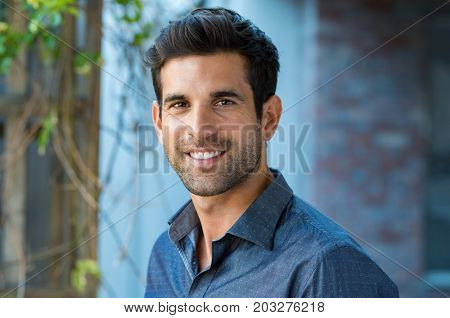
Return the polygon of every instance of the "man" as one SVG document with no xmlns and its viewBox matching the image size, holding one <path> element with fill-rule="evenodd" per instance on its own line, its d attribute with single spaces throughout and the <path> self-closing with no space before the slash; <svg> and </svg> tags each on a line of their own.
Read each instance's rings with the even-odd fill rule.
<svg viewBox="0 0 450 318">
<path fill-rule="evenodd" d="M 159 139 L 170 163 L 192 196 L 169 221 L 170 227 L 156 241 L 149 261 L 146 297 L 398 297 L 397 287 L 354 240 L 339 226 L 296 196 L 279 171 L 268 167 L 266 156 L 266 143 L 275 133 L 282 111 L 281 99 L 275 95 L 279 66 L 277 49 L 268 37 L 250 21 L 229 9 L 196 9 L 181 20 L 172 22 L 163 30 L 147 54 L 146 63 L 150 66 L 157 99 L 152 106 L 153 122 Z"/>
</svg>

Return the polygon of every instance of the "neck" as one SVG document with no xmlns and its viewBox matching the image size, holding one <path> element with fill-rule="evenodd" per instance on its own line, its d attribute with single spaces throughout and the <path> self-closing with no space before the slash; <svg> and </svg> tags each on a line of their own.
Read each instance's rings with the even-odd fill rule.
<svg viewBox="0 0 450 318">
<path fill-rule="evenodd" d="M 204 258 L 210 260 L 212 252 L 212 241 L 223 236 L 226 232 L 239 218 L 251 204 L 264 190 L 273 180 L 273 176 L 268 168 L 266 162 L 259 167 L 257 172 L 252 174 L 245 180 L 231 189 L 219 195 L 207 197 L 204 197 L 191 194 L 192 201 L 197 212 L 202 228 L 202 234 L 199 240 L 199 246 L 203 247 Z"/>
</svg>

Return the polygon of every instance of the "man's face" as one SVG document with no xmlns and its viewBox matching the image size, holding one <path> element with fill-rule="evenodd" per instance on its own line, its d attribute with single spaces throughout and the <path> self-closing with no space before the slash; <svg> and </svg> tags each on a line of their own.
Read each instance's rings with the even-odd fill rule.
<svg viewBox="0 0 450 318">
<path fill-rule="evenodd" d="M 262 152 L 262 141 L 261 127 L 256 114 L 251 86 L 247 81 L 244 58 L 236 53 L 219 53 L 203 56 L 190 56 L 172 59 L 165 64 L 161 71 L 163 117 L 159 120 L 157 105 L 154 105 L 153 118 L 160 140 L 170 163 L 190 192 L 200 196 L 210 196 L 223 193 L 243 181 L 252 173 L 259 169 Z"/>
</svg>

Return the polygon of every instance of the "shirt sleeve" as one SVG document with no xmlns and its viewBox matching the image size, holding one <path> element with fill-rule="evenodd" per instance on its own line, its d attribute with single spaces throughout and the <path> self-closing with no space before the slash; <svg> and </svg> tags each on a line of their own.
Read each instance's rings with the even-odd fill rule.
<svg viewBox="0 0 450 318">
<path fill-rule="evenodd" d="M 351 246 L 343 246 L 335 249 L 327 254 L 316 266 L 307 282 L 303 291 L 299 297 L 310 298 L 358 298 L 362 297 L 373 298 L 385 297 L 390 298 L 395 298 L 399 297 L 398 288 L 373 260 L 364 253 Z"/>
</svg>

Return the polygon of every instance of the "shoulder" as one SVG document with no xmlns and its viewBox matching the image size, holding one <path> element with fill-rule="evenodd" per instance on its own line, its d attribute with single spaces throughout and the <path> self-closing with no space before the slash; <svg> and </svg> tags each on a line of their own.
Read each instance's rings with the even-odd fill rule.
<svg viewBox="0 0 450 318">
<path fill-rule="evenodd" d="M 363 251 L 352 246 L 347 246 L 343 245 L 335 248 L 320 258 L 301 290 L 301 297 L 368 297 L 372 298 L 377 297 L 398 297 L 398 288 L 380 267 Z"/>
<path fill-rule="evenodd" d="M 352 238 L 348 231 L 308 203 L 297 196 L 293 195 L 279 224 L 278 231 L 282 237 L 286 237 L 284 241 L 284 246 L 298 246 L 307 247 L 317 257 L 323 256 L 327 254 L 331 251 L 342 246 L 351 246 L 357 249 L 362 249 L 358 243 Z"/>
<path fill-rule="evenodd" d="M 147 275 L 147 279 L 145 293 L 145 297 L 177 297 L 171 287 L 171 283 L 173 280 L 173 274 L 181 270 L 177 266 L 176 257 L 177 257 L 175 248 L 171 246 L 171 242 L 168 235 L 167 230 L 159 235 L 153 246 L 148 264 Z"/>
<path fill-rule="evenodd" d="M 284 229 L 290 232 L 291 249 L 299 250 L 297 252 L 307 255 L 305 259 L 301 259 L 302 263 L 302 270 L 298 274 L 297 282 L 294 293 L 298 297 L 398 297 L 397 287 L 361 246 L 353 239 L 347 230 L 304 201 L 294 195 L 287 209 L 283 222 Z"/>
<path fill-rule="evenodd" d="M 165 230 L 159 235 L 154 244 L 152 248 L 151 254 L 151 258 L 152 258 L 165 255 L 172 247 L 172 244 L 168 234 L 168 230 Z"/>
</svg>

